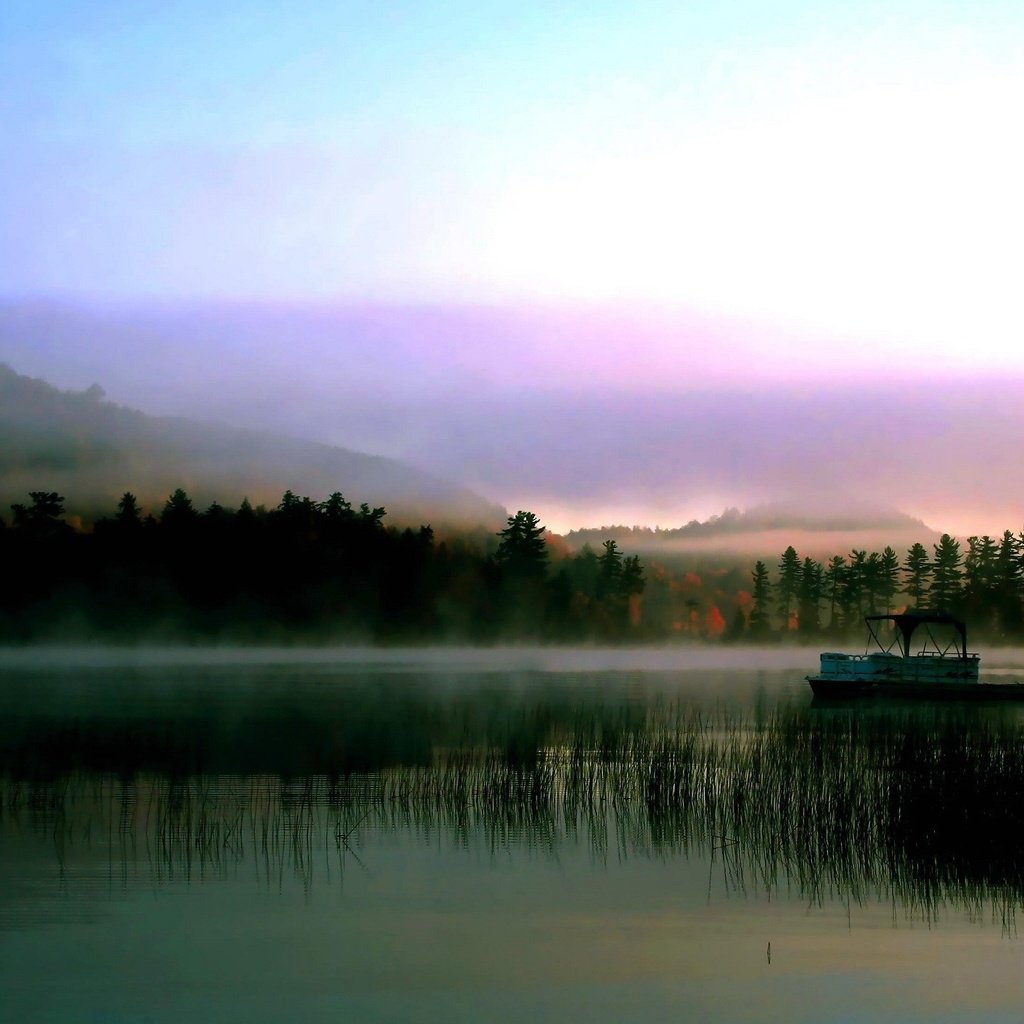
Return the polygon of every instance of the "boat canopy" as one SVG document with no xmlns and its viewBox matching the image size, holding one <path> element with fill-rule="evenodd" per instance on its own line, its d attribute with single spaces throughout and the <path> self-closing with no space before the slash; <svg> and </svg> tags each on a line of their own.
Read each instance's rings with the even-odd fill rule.
<svg viewBox="0 0 1024 1024">
<path fill-rule="evenodd" d="M 912 636 L 919 626 L 938 625 L 949 625 L 957 631 L 961 640 L 959 654 L 961 658 L 967 659 L 967 635 L 966 624 L 961 620 L 949 614 L 939 612 L 909 611 L 904 613 L 871 615 L 865 616 L 865 621 L 873 637 L 879 642 L 872 623 L 888 621 L 893 623 L 899 632 L 901 640 L 900 647 L 904 657 L 911 657 L 910 645 Z"/>
</svg>

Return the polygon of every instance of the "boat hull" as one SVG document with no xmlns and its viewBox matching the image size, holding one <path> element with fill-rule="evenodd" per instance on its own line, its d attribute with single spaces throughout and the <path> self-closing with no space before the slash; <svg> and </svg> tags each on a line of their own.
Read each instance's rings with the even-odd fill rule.
<svg viewBox="0 0 1024 1024">
<path fill-rule="evenodd" d="M 969 701 L 1024 701 L 1024 683 L 939 682 L 935 683 L 912 681 L 885 680 L 874 678 L 839 678 L 806 677 L 816 698 L 845 699 L 856 697 L 892 697 L 915 699 Z"/>
</svg>

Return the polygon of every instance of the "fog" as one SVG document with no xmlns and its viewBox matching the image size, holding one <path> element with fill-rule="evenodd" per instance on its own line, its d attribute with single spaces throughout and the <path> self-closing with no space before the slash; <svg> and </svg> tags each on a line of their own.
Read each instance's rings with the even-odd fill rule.
<svg viewBox="0 0 1024 1024">
<path fill-rule="evenodd" d="M 110 514 L 126 489 L 137 495 L 143 507 L 157 512 L 174 489 L 184 486 L 200 509 L 215 501 L 233 508 L 244 498 L 274 507 L 287 489 L 319 499 L 342 489 L 349 501 L 387 507 L 391 522 L 431 522 L 436 526 L 499 526 L 504 520 L 504 510 L 456 484 L 390 459 L 256 430 L 176 417 L 154 417 L 104 400 L 101 389 L 74 392 L 62 391 L 40 380 L 16 374 L 0 362 L 0 509 L 25 500 L 29 492 L 47 489 L 64 493 L 68 512 L 88 522 Z"/>
<path fill-rule="evenodd" d="M 728 646 L 705 644 L 634 647 L 430 647 L 386 648 L 352 645 L 333 647 L 188 647 L 73 645 L 34 645 L 30 648 L 0 647 L 0 668 L 5 670 L 202 668 L 297 666 L 328 671 L 338 669 L 385 673 L 406 670 L 478 678 L 481 674 L 642 672 L 674 674 L 710 670 L 811 670 L 817 663 L 817 649 L 771 646 Z"/>
<path fill-rule="evenodd" d="M 261 688 L 297 687 L 308 693 L 327 687 L 327 693 L 370 678 L 401 678 L 424 691 L 478 692 L 482 681 L 492 679 L 505 690 L 549 685 L 570 690 L 588 689 L 598 696 L 607 683 L 609 694 L 653 691 L 683 694 L 695 689 L 725 696 L 780 686 L 802 696 L 802 678 L 818 669 L 819 650 L 828 643 L 819 641 L 807 646 L 737 645 L 697 643 L 627 647 L 590 646 L 560 647 L 429 647 L 383 648 L 357 645 L 312 647 L 34 645 L 30 647 L 0 647 L 0 670 L 23 679 L 45 674 L 48 689 L 58 688 L 83 699 L 116 683 L 130 688 L 139 673 L 144 673 L 149 689 L 201 686 L 212 672 L 219 688 L 257 693 Z M 1024 681 L 1024 648 L 979 646 L 982 679 L 1002 683 Z M 855 653 L 866 647 L 855 641 L 831 641 L 831 648 Z"/>
<path fill-rule="evenodd" d="M 156 413 L 185 415 L 304 437 L 394 458 L 468 486 L 496 504 L 534 509 L 556 530 L 615 522 L 674 526 L 732 505 L 747 506 L 783 496 L 812 508 L 867 500 L 917 516 L 936 529 L 964 533 L 1018 529 L 1024 516 L 1024 490 L 1018 450 L 1024 431 L 1024 387 L 1018 377 L 957 376 L 901 363 L 894 377 L 879 358 L 862 366 L 855 346 L 829 348 L 829 366 L 822 357 L 795 358 L 793 341 L 773 347 L 769 334 L 691 318 L 594 314 L 571 310 L 228 305 L 85 308 L 36 302 L 0 305 L 0 360 L 66 387 L 100 383 L 113 399 Z"/>
</svg>

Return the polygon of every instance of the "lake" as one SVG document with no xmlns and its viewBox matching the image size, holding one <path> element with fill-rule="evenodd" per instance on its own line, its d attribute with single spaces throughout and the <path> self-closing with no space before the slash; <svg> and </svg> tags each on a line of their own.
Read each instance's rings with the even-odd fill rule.
<svg viewBox="0 0 1024 1024">
<path fill-rule="evenodd" d="M 9 651 L 0 653 L 0 1014 L 11 1021 L 822 1021 L 1018 1021 L 1024 1013 L 1024 977 L 1018 928 L 1024 896 L 1024 712 L 1014 707 L 814 703 L 803 677 L 816 663 L 816 651 L 682 648 L 625 650 Z M 1019 651 L 986 653 L 983 663 L 1006 676 L 1024 664 Z"/>
</svg>

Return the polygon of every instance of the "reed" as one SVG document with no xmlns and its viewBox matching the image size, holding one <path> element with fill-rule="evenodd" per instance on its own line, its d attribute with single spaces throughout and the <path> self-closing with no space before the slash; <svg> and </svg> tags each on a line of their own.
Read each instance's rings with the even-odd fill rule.
<svg viewBox="0 0 1024 1024">
<path fill-rule="evenodd" d="M 144 848 L 156 881 L 232 870 L 252 858 L 267 885 L 290 871 L 312 886 L 319 851 L 331 850 L 340 864 L 369 835 L 391 833 L 499 850 L 533 850 L 550 855 L 584 844 L 598 857 L 698 857 L 723 860 L 734 888 L 795 892 L 805 899 L 889 899 L 910 912 L 931 915 L 947 904 L 1012 917 L 1024 897 L 1024 861 L 1016 847 L 1024 816 L 1018 796 L 1024 786 L 1024 730 L 1015 716 L 948 711 L 828 712 L 782 705 L 748 714 L 663 701 L 642 710 L 607 707 L 599 714 L 544 709 L 481 731 L 444 729 L 445 742 L 400 762 L 355 771 L 348 751 L 326 770 L 301 774 L 240 773 L 68 770 L 18 773 L 9 764 L 0 783 L 0 825 L 50 831 L 63 856 L 87 835 L 118 835 L 125 858 Z"/>
</svg>

